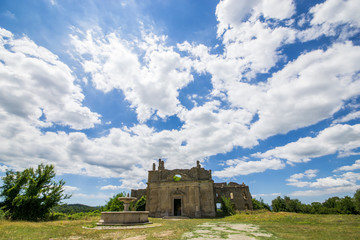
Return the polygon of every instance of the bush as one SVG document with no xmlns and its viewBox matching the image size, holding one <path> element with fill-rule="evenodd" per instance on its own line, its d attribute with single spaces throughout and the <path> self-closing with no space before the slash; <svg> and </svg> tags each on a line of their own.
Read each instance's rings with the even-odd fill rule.
<svg viewBox="0 0 360 240">
<path fill-rule="evenodd" d="M 355 192 L 354 197 L 354 205 L 356 210 L 359 215 L 360 213 L 360 189 L 359 189 Z"/>
<path fill-rule="evenodd" d="M 262 198 L 260 198 L 260 201 L 254 198 L 252 198 L 253 208 L 255 210 L 265 209 L 270 211 L 271 210 L 269 205 L 265 203 L 264 202 Z"/>
<path fill-rule="evenodd" d="M 111 198 L 109 200 L 106 204 L 103 209 L 103 211 L 122 211 L 124 210 L 124 206 L 122 201 L 118 200 L 119 197 L 125 197 L 127 193 L 123 192 L 116 195 L 115 195 Z"/>
<path fill-rule="evenodd" d="M 231 198 L 227 198 L 223 196 L 221 198 L 221 210 L 224 215 L 234 215 L 235 213 L 235 208 L 234 203 L 229 199 Z"/>
<path fill-rule="evenodd" d="M 135 203 L 134 208 L 135 211 L 145 211 L 146 207 L 146 196 L 143 196 Z"/>
</svg>

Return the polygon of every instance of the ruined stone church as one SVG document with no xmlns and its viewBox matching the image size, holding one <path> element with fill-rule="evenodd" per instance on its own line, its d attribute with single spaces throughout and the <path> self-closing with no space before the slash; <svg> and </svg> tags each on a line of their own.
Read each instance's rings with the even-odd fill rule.
<svg viewBox="0 0 360 240">
<path fill-rule="evenodd" d="M 190 169 L 177 169 L 171 170 L 165 169 L 164 162 L 160 158 L 157 171 L 154 162 L 152 170 L 148 172 L 148 180 L 146 189 L 131 190 L 131 196 L 139 198 L 146 194 L 146 209 L 149 213 L 149 217 L 158 217 L 177 216 L 201 218 L 202 217 L 215 217 L 216 213 L 216 209 L 220 202 L 222 196 L 230 198 L 237 210 L 253 210 L 251 194 L 248 187 L 244 183 L 240 184 L 232 182 L 228 183 L 214 183 L 211 174 L 211 170 L 206 170 L 202 168 L 199 161 L 197 161 L 197 166 Z"/>
</svg>

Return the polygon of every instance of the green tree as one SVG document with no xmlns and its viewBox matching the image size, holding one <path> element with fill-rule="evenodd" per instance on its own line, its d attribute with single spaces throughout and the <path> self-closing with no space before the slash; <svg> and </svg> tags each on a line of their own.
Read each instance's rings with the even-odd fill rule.
<svg viewBox="0 0 360 240">
<path fill-rule="evenodd" d="M 301 208 L 301 202 L 297 199 L 291 199 L 290 197 L 286 196 L 284 197 L 285 207 L 285 211 L 290 212 L 300 212 Z"/>
<path fill-rule="evenodd" d="M 223 214 L 228 215 L 234 215 L 235 213 L 235 208 L 234 203 L 230 200 L 231 199 L 224 196 L 222 196 L 221 199 L 221 209 L 223 213 Z"/>
<path fill-rule="evenodd" d="M 126 195 L 126 193 L 124 192 L 118 193 L 120 194 L 115 195 L 111 198 L 109 200 L 104 207 L 103 211 L 122 211 L 124 210 L 124 206 L 122 201 L 118 200 L 119 197 L 125 197 Z"/>
<path fill-rule="evenodd" d="M 146 196 L 143 196 L 135 203 L 134 208 L 135 211 L 145 211 L 146 205 Z"/>
<path fill-rule="evenodd" d="M 352 198 L 348 196 L 344 196 L 346 197 L 340 199 L 340 212 L 346 214 L 355 214 L 356 212 L 354 203 Z"/>
<path fill-rule="evenodd" d="M 276 199 L 272 200 L 272 208 L 274 212 L 286 211 L 286 207 L 285 200 L 279 196 Z"/>
<path fill-rule="evenodd" d="M 53 165 L 45 165 L 41 164 L 35 170 L 32 168 L 28 168 L 21 172 L 17 171 L 17 172 L 10 170 L 6 172 L 6 176 L 2 178 L 3 184 L 0 188 L 0 196 L 4 200 L 1 204 L 3 210 L 8 219 L 17 220 L 28 220 L 32 221 L 43 220 L 47 218 L 51 208 L 59 204 L 62 200 L 70 198 L 72 196 L 64 194 L 64 187 L 65 183 L 62 179 L 58 182 L 54 182 L 55 173 Z"/>
<path fill-rule="evenodd" d="M 264 203 L 263 199 L 261 197 L 260 200 L 258 200 L 254 198 L 252 198 L 253 208 L 254 210 L 265 209 L 269 210 L 270 212 L 270 206 L 268 204 Z"/>
<path fill-rule="evenodd" d="M 358 213 L 360 214 L 360 189 L 358 189 L 355 193 L 353 199 L 354 197 L 354 205 L 357 212 Z"/>
</svg>

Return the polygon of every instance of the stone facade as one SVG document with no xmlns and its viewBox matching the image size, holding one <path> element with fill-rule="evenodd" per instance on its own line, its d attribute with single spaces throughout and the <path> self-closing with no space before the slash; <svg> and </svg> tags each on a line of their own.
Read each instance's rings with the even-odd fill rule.
<svg viewBox="0 0 360 240">
<path fill-rule="evenodd" d="M 235 204 L 235 208 L 239 210 L 252 209 L 252 201 L 248 186 L 235 183 L 214 183 L 211 174 L 211 170 L 206 170 L 200 166 L 199 160 L 197 166 L 190 169 L 177 169 L 171 170 L 165 169 L 163 160 L 159 159 L 159 163 L 157 171 L 154 163 L 152 170 L 148 172 L 148 176 L 147 189 L 131 190 L 131 196 L 138 198 L 146 194 L 146 211 L 149 211 L 149 217 L 155 217 L 178 216 L 201 218 L 199 217 L 215 217 L 216 213 L 216 203 L 220 202 L 221 196 L 229 197 Z"/>
<path fill-rule="evenodd" d="M 249 189 L 250 188 L 243 183 L 241 184 L 231 182 L 227 184 L 225 181 L 224 183 L 215 183 L 214 185 L 215 199 L 216 204 L 221 202 L 221 196 L 224 196 L 228 198 L 234 203 L 235 207 L 235 209 L 240 210 L 253 210 L 252 199 Z"/>
</svg>

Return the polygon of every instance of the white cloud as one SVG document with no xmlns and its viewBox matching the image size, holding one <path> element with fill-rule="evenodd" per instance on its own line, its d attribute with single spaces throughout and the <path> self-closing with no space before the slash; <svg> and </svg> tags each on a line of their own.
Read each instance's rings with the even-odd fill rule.
<svg viewBox="0 0 360 240">
<path fill-rule="evenodd" d="M 102 201 L 110 199 L 113 196 L 110 194 L 106 194 L 102 193 L 92 194 L 79 193 L 76 193 L 72 194 L 72 199 L 76 198 L 85 199 L 100 200 L 104 200 Z"/>
<path fill-rule="evenodd" d="M 253 13 L 257 17 L 256 15 L 261 14 L 266 18 L 273 18 L 282 20 L 291 17 L 295 12 L 295 8 L 294 4 L 292 0 L 256 0 L 248 1 L 226 0 L 221 0 L 217 6 L 215 14 L 216 14 L 218 22 L 218 36 L 222 35 L 224 31 L 228 30 L 229 28 L 233 28 L 252 17 Z"/>
<path fill-rule="evenodd" d="M 37 45 L 25 36 L 16 40 L 12 34 L 4 29 L 1 29 L 0 50 L 0 109 L 8 114 L 20 117 L 40 127 L 50 126 L 54 123 L 62 125 L 67 125 L 74 129 L 78 129 L 92 128 L 95 124 L 100 123 L 99 114 L 91 112 L 89 108 L 82 106 L 82 101 L 84 97 L 79 86 L 75 84 L 75 79 L 70 68 L 59 60 L 58 57 L 46 49 Z"/>
<path fill-rule="evenodd" d="M 121 89 L 125 95 L 126 100 L 128 100 L 135 109 L 139 120 L 143 122 L 149 119 L 155 113 L 162 118 L 173 115 L 181 111 L 182 107 L 178 99 L 178 91 L 194 79 L 190 73 L 191 67 L 188 60 L 182 57 L 171 47 L 165 45 L 166 36 L 159 37 L 153 34 L 144 34 L 142 38 L 133 42 L 124 40 L 115 33 L 111 33 L 105 36 L 100 32 L 88 31 L 81 38 L 77 35 L 72 36 L 72 42 L 76 51 L 80 56 L 84 70 L 91 74 L 93 83 L 96 88 L 105 92 L 105 93 L 114 89 Z"/>
<path fill-rule="evenodd" d="M 316 176 L 318 172 L 318 170 L 316 169 L 309 169 L 304 172 L 305 173 L 300 173 L 289 176 L 291 177 L 286 181 L 294 182 L 292 181 L 298 180 L 303 178 L 307 178 L 310 179 L 316 177 Z"/>
<path fill-rule="evenodd" d="M 295 6 L 293 1 L 291 0 L 261 0 L 256 8 L 256 10 L 263 14 L 263 16 L 267 18 L 286 19 L 291 17 L 295 12 Z"/>
<path fill-rule="evenodd" d="M 80 189 L 78 187 L 65 185 L 64 188 L 65 191 L 70 192 L 79 191 Z"/>
<path fill-rule="evenodd" d="M 117 190 L 122 188 L 120 186 L 110 185 L 105 185 L 107 186 L 103 186 L 99 189 L 104 190 Z"/>
<path fill-rule="evenodd" d="M 359 14 L 360 6 L 356 0 L 328 0 L 316 5 L 310 9 L 309 13 L 312 14 L 312 18 L 310 22 L 311 27 L 299 32 L 298 36 L 301 41 L 308 41 L 313 40 L 323 35 L 328 36 L 337 36 L 338 40 L 343 41 L 359 33 L 360 20 Z M 343 25 L 340 29 L 337 27 Z"/>
<path fill-rule="evenodd" d="M 303 187 L 321 189 L 321 191 L 317 190 L 297 191 L 289 195 L 298 196 L 311 196 L 328 194 L 333 193 L 338 193 L 350 191 L 358 187 L 357 183 L 360 179 L 360 173 L 348 172 L 341 175 L 337 175 L 320 178 L 315 179 L 315 181 L 304 181 L 301 179 L 306 178 L 310 179 L 316 177 L 317 170 L 309 169 L 303 173 L 295 174 L 285 181 L 288 181 L 287 185 L 303 188 Z M 319 193 L 322 192 L 322 194 Z"/>
<path fill-rule="evenodd" d="M 360 111 L 354 111 L 339 119 L 334 120 L 333 123 L 343 123 L 356 119 L 360 118 Z"/>
<path fill-rule="evenodd" d="M 291 130 L 311 125 L 330 117 L 342 107 L 344 101 L 357 95 L 360 91 L 360 77 L 357 73 L 360 69 L 360 65 L 356 64 L 360 59 L 360 47 L 354 46 L 350 43 L 336 44 L 326 51 L 316 50 L 302 55 L 293 62 L 288 63 L 283 69 L 273 75 L 269 80 L 266 87 L 266 95 L 260 103 L 258 112 L 259 120 L 252 125 L 251 132 L 262 139 L 278 133 L 284 134 Z"/>
<path fill-rule="evenodd" d="M 207 72 L 211 74 L 211 80 L 214 88 L 212 94 L 230 102 L 232 107 L 247 109 L 258 121 L 251 125 L 251 135 L 261 140 L 280 133 L 285 134 L 292 130 L 312 125 L 331 116 L 343 107 L 345 101 L 357 96 L 360 90 L 360 81 L 358 72 L 360 68 L 356 63 L 360 61 L 360 46 L 354 46 L 351 42 L 337 43 L 325 50 L 320 49 L 304 53 L 274 74 L 267 81 L 255 84 L 246 82 L 254 77 L 256 73 L 266 73 L 282 59 L 281 47 L 295 42 L 298 31 L 287 27 L 271 26 L 266 22 L 262 22 L 257 19 L 252 19 L 245 22 L 238 22 L 231 28 L 226 30 L 223 36 L 224 50 L 224 55 L 212 55 L 207 47 L 201 45 L 193 46 L 186 42 L 178 46 L 180 50 L 187 51 L 192 55 L 194 68 L 200 73 Z M 232 1 L 221 1 L 218 8 L 226 4 L 232 5 Z"/>
<path fill-rule="evenodd" d="M 293 192 L 290 194 L 288 195 L 296 197 L 301 196 L 305 197 L 306 196 L 320 196 L 330 194 L 336 194 L 350 192 L 354 192 L 358 189 L 360 188 L 360 185 L 354 185 L 350 186 L 332 187 L 330 188 L 318 190 L 314 190 L 298 191 Z"/>
<path fill-rule="evenodd" d="M 356 0 L 328 0 L 324 2 L 319 4 L 310 9 L 310 13 L 314 15 L 311 21 L 312 24 L 342 24 L 349 23 L 355 25 L 360 26 L 360 18 L 359 14 L 360 8 L 359 2 Z"/>
<path fill-rule="evenodd" d="M 8 169 L 8 167 L 4 165 L 1 165 L 0 168 L 0 172 L 6 172 Z"/>
<path fill-rule="evenodd" d="M 279 193 L 269 193 L 265 194 L 252 194 L 252 197 L 261 197 L 276 196 L 280 196 L 283 194 Z"/>
<path fill-rule="evenodd" d="M 261 158 L 275 158 L 284 159 L 291 163 L 300 162 L 306 162 L 310 160 L 310 159 L 336 153 L 348 153 L 355 149 L 360 148 L 360 124 L 351 126 L 349 125 L 338 125 L 332 126 L 320 132 L 317 136 L 313 138 L 309 137 L 301 138 L 298 141 L 290 143 L 284 146 L 277 147 L 264 153 L 257 153 L 252 155 Z"/>
<path fill-rule="evenodd" d="M 218 22 L 219 22 L 218 27 L 218 36 L 219 36 L 226 30 L 230 27 L 233 27 L 240 23 L 244 20 L 250 15 L 253 8 L 259 2 L 258 0 L 250 1 L 225 0 L 221 0 L 217 6 L 216 9 L 216 14 Z"/>
<path fill-rule="evenodd" d="M 349 166 L 343 166 L 338 168 L 334 170 L 334 172 L 339 171 L 349 171 L 353 170 L 360 169 L 360 160 L 356 160 L 355 163 Z"/>
<path fill-rule="evenodd" d="M 259 161 L 251 161 L 237 160 L 233 160 L 229 162 L 227 162 L 227 165 L 231 165 L 230 166 L 222 170 L 213 172 L 213 176 L 215 176 L 221 178 L 227 178 L 234 177 L 242 175 L 246 175 L 254 173 L 258 173 L 263 172 L 270 169 L 273 170 L 277 170 L 285 168 L 285 164 L 281 161 L 277 159 L 262 159 Z"/>
</svg>

